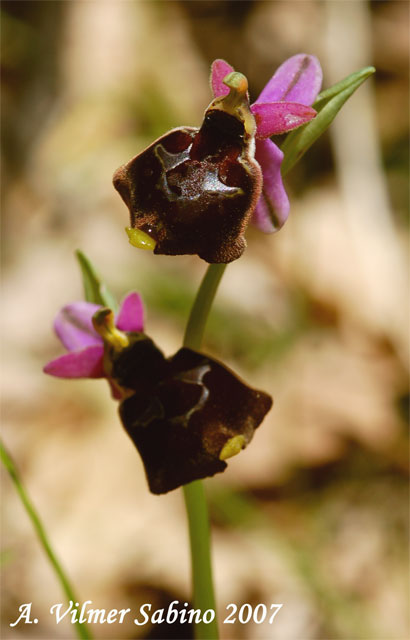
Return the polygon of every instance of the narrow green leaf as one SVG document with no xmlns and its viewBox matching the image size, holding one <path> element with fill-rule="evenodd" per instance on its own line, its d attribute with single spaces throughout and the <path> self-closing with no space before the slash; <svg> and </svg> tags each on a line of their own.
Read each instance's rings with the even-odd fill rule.
<svg viewBox="0 0 410 640">
<path fill-rule="evenodd" d="M 290 133 L 282 146 L 282 150 L 285 155 L 282 165 L 282 175 L 285 175 L 300 159 L 308 149 L 323 133 L 329 126 L 343 105 L 348 99 L 360 86 L 367 78 L 375 72 L 374 67 L 367 67 L 345 78 L 345 79 L 322 92 L 313 106 L 318 112 L 316 117 L 306 125 Z"/>
<path fill-rule="evenodd" d="M 27 493 L 19 473 L 13 460 L 1 441 L 0 442 L 0 459 L 9 474 L 24 508 L 31 522 L 50 564 L 54 570 L 68 601 L 77 602 L 79 601 L 68 578 L 53 549 L 50 542 L 45 528 L 36 510 Z M 88 629 L 86 624 L 77 620 L 75 623 L 75 629 L 80 640 L 91 640 L 92 636 Z"/>
<path fill-rule="evenodd" d="M 339 82 L 324 90 L 319 94 L 313 106 L 316 110 L 320 109 L 323 102 L 326 101 L 340 93 L 349 87 L 356 84 L 359 80 L 362 82 L 375 72 L 375 67 L 369 66 L 351 74 Z"/>
<path fill-rule="evenodd" d="M 116 312 L 118 311 L 118 303 L 105 284 L 101 282 L 94 267 L 88 258 L 79 249 L 75 253 L 80 265 L 82 276 L 84 289 L 84 293 L 86 301 L 105 306 Z"/>
</svg>

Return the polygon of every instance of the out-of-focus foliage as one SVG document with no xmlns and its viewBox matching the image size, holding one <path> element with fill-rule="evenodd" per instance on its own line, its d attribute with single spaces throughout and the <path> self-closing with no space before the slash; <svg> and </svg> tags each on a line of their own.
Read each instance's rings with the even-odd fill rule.
<svg viewBox="0 0 410 640">
<path fill-rule="evenodd" d="M 208 83 L 209 64 L 220 56 L 248 76 L 253 100 L 282 60 L 302 50 L 317 55 L 324 66 L 326 88 L 360 67 L 374 64 L 378 73 L 347 103 L 330 128 L 286 178 L 292 213 L 284 229 L 273 237 L 248 230 L 245 256 L 227 268 L 208 327 L 205 349 L 272 394 L 276 404 L 246 452 L 232 459 L 225 475 L 207 482 L 215 528 L 214 545 L 217 591 L 222 614 L 227 603 L 285 603 L 272 626 L 222 625 L 222 637 L 287 639 L 402 640 L 408 637 L 407 600 L 408 449 L 407 418 L 408 368 L 407 321 L 405 314 L 408 148 L 408 4 L 401 2 L 200 2 L 2 2 L 3 276 L 4 436 L 60 556 L 82 598 L 101 608 L 137 607 L 148 601 L 156 608 L 189 597 L 189 561 L 182 501 L 178 491 L 160 499 L 148 494 L 141 463 L 121 427 L 104 383 L 50 380 L 41 374 L 42 365 L 60 352 L 51 331 L 52 319 L 60 307 L 83 296 L 80 274 L 73 253 L 80 246 L 119 299 L 129 290 L 140 290 L 147 305 L 147 331 L 168 355 L 180 348 L 185 320 L 205 266 L 197 257 L 163 257 L 137 251 L 126 241 L 127 211 L 110 182 L 115 169 L 172 126 L 198 125 L 211 96 Z M 20 628 L 21 637 L 55 638 L 56 630 L 47 610 L 62 597 L 7 478 L 3 479 L 3 636 L 13 639 L 9 624 L 22 602 L 31 602 L 41 623 Z M 171 637 L 171 630 L 123 625 L 97 628 L 97 637 Z M 71 637 L 72 627 L 60 624 L 60 637 Z"/>
</svg>

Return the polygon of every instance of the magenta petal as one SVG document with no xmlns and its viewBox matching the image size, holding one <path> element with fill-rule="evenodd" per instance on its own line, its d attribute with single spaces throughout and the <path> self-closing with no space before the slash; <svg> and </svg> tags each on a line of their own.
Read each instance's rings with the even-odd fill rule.
<svg viewBox="0 0 410 640">
<path fill-rule="evenodd" d="M 322 80 L 322 70 L 319 61 L 315 56 L 304 54 L 297 54 L 284 62 L 278 69 L 262 91 L 256 102 L 257 103 L 265 103 L 283 101 L 295 102 L 307 105 L 312 105 L 321 88 Z"/>
<path fill-rule="evenodd" d="M 255 103 L 251 108 L 253 114 L 257 125 L 257 138 L 267 138 L 273 135 L 284 133 L 300 126 L 308 122 L 316 115 L 316 111 L 310 107 L 302 104 L 290 102 L 278 102 L 274 103 Z"/>
<path fill-rule="evenodd" d="M 228 95 L 230 90 L 227 86 L 223 84 L 223 80 L 230 72 L 234 71 L 233 67 L 225 61 L 221 59 L 217 59 L 212 63 L 211 70 L 210 82 L 214 97 L 218 97 Z"/>
<path fill-rule="evenodd" d="M 268 233 L 272 233 L 277 231 L 284 225 L 289 213 L 289 200 L 283 185 L 280 169 L 283 158 L 283 153 L 270 139 L 264 140 L 256 140 L 256 150 L 255 157 L 262 169 L 263 175 L 263 184 L 262 193 L 254 211 L 252 219 L 252 223 L 263 232 Z"/>
<path fill-rule="evenodd" d="M 102 345 L 90 346 L 79 351 L 73 351 L 58 358 L 50 362 L 44 367 L 43 371 L 48 374 L 62 378 L 98 378 L 105 377 L 103 366 L 103 361 L 104 349 Z"/>
<path fill-rule="evenodd" d="M 94 329 L 92 323 L 92 315 L 102 306 L 82 301 L 70 304 L 62 308 L 56 317 L 54 323 L 54 328 L 57 335 L 65 347 L 70 351 L 76 351 L 85 347 L 93 345 L 101 345 L 102 341 Z"/>
<path fill-rule="evenodd" d="M 131 293 L 123 300 L 116 323 L 117 328 L 123 331 L 130 332 L 139 332 L 143 331 L 144 321 L 144 310 L 141 297 L 136 293 Z"/>
</svg>

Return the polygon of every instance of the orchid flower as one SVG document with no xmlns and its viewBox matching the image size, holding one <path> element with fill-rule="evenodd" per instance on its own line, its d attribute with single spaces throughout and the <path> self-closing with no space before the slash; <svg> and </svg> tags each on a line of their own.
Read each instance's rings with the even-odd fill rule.
<svg viewBox="0 0 410 640">
<path fill-rule="evenodd" d="M 187 348 L 180 349 L 174 356 L 166 358 L 150 338 L 143 333 L 143 307 L 139 294 L 131 293 L 123 301 L 117 319 L 110 309 L 86 302 L 78 302 L 65 306 L 57 315 L 54 326 L 57 335 L 69 352 L 44 366 L 45 373 L 64 378 L 107 378 L 115 398 L 120 401 L 119 412 L 123 425 L 139 452 L 143 461 L 149 486 L 154 494 L 164 493 L 197 479 L 213 475 L 226 469 L 226 459 L 239 453 L 250 441 L 272 404 L 270 396 L 262 391 L 252 389 L 221 363 L 205 355 Z"/>
<path fill-rule="evenodd" d="M 283 186 L 280 171 L 283 155 L 279 148 L 267 138 L 272 135 L 289 131 L 311 120 L 317 113 L 310 107 L 320 88 L 322 76 L 320 64 L 314 56 L 299 54 L 285 62 L 268 83 L 256 102 L 250 108 L 247 78 L 221 59 L 212 64 L 211 83 L 216 98 L 208 105 L 201 128 L 181 127 L 169 131 L 115 172 L 113 184 L 130 210 L 130 226 L 127 231 L 131 244 L 143 248 L 154 249 L 154 253 L 171 255 L 196 254 L 210 263 L 228 263 L 241 256 L 246 246 L 244 234 L 251 218 L 258 227 L 266 232 L 276 231 L 284 224 L 289 211 L 289 202 Z"/>
<path fill-rule="evenodd" d="M 124 398 L 120 405 L 120 416 L 125 429 L 137 448 L 143 461 L 150 490 L 156 494 L 164 493 L 198 479 L 209 477 L 226 469 L 226 460 L 235 455 L 247 446 L 272 405 L 272 399 L 267 393 L 251 388 L 221 363 L 208 356 L 188 348 L 182 348 L 170 358 L 166 358 L 147 337 L 127 350 L 114 361 L 113 373 L 118 383 L 134 390 Z"/>
<path fill-rule="evenodd" d="M 322 82 L 322 71 L 319 61 L 314 55 L 298 54 L 287 60 L 280 66 L 264 88 L 257 99 L 250 107 L 256 122 L 256 145 L 255 158 L 262 169 L 263 179 L 262 193 L 253 212 L 252 223 L 262 231 L 268 233 L 276 232 L 284 225 L 289 213 L 289 200 L 283 185 L 280 168 L 284 155 L 277 145 L 270 140 L 270 136 L 284 133 L 294 129 L 310 121 L 317 114 L 311 107 L 320 90 Z M 229 89 L 224 83 L 224 78 L 233 71 L 233 67 L 223 60 L 219 59 L 212 64 L 211 75 L 211 85 L 215 97 L 227 95 Z"/>
<path fill-rule="evenodd" d="M 196 254 L 210 263 L 227 263 L 240 257 L 246 246 L 244 234 L 254 207 L 261 193 L 262 177 L 260 168 L 254 157 L 255 120 L 249 108 L 247 79 L 241 73 L 233 72 L 223 79 L 229 88 L 229 95 L 214 99 L 206 110 L 201 128 L 179 127 L 168 132 L 116 171 L 113 179 L 114 185 L 129 209 L 131 226 L 127 230 L 131 243 L 137 246 L 154 249 L 154 253 L 171 255 Z"/>
</svg>

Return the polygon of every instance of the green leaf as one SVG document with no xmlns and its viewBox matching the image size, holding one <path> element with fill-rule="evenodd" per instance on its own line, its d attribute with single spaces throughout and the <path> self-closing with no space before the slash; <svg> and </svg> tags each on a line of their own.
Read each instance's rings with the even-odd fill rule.
<svg viewBox="0 0 410 640">
<path fill-rule="evenodd" d="M 81 269 L 84 289 L 84 293 L 86 301 L 101 305 L 109 308 L 116 312 L 118 311 L 118 303 L 105 284 L 101 282 L 94 267 L 88 258 L 79 250 L 75 252 Z"/>
<path fill-rule="evenodd" d="M 345 90 L 360 81 L 360 84 L 376 71 L 371 65 L 351 74 L 339 82 L 327 89 L 322 91 L 318 96 L 313 106 L 317 110 L 321 108 L 321 104 Z"/>
<path fill-rule="evenodd" d="M 316 101 L 313 106 L 318 112 L 315 118 L 306 125 L 290 133 L 282 146 L 282 150 L 285 156 L 282 165 L 282 175 L 285 175 L 300 159 L 308 149 L 323 133 L 329 126 L 341 108 L 348 99 L 361 85 L 367 78 L 375 72 L 375 67 L 367 67 L 350 75 L 338 83 L 320 93 Z"/>
</svg>

